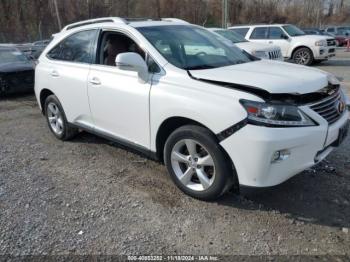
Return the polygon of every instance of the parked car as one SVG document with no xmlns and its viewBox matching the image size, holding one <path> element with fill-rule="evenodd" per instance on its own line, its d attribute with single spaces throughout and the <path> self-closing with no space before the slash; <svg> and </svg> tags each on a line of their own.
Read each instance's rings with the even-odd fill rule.
<svg viewBox="0 0 350 262">
<path fill-rule="evenodd" d="M 33 45 L 34 46 L 46 46 L 52 41 L 49 39 L 45 39 L 47 40 L 42 40 L 34 42 Z"/>
<path fill-rule="evenodd" d="M 15 44 L 15 47 L 21 52 L 25 55 L 26 55 L 27 58 L 32 59 L 31 55 L 32 51 L 32 44 L 30 43 L 23 43 L 19 44 Z"/>
<path fill-rule="evenodd" d="M 231 44 L 235 44 L 238 47 L 242 49 L 250 54 L 263 59 L 279 60 L 283 60 L 281 49 L 277 46 L 270 45 L 266 44 L 262 44 L 250 42 L 240 35 L 230 30 L 228 30 L 220 28 L 208 28 L 208 30 L 217 34 L 222 37 Z"/>
<path fill-rule="evenodd" d="M 325 32 L 330 33 L 336 35 L 342 35 L 349 36 L 350 34 L 350 27 L 344 26 L 329 26 L 324 29 Z"/>
<path fill-rule="evenodd" d="M 326 60 L 331 57 L 335 56 L 335 50 L 336 44 L 333 37 L 312 35 L 307 35 L 300 29 L 293 25 L 285 24 L 275 24 L 269 25 L 257 25 L 237 26 L 229 28 L 231 30 L 237 32 L 238 30 L 247 32 L 244 37 L 248 40 L 253 42 L 276 45 L 280 47 L 284 58 L 293 60 L 295 63 L 303 65 L 310 65 L 314 62 L 320 62 Z"/>
<path fill-rule="evenodd" d="M 31 50 L 31 54 L 32 58 L 36 60 L 40 56 L 42 52 L 50 42 L 52 40 L 40 40 L 42 41 L 37 41 L 32 44 Z"/>
<path fill-rule="evenodd" d="M 33 91 L 34 87 L 34 66 L 32 62 L 21 52 L 16 48 L 12 46 L 0 46 L 0 95 L 23 92 Z"/>
<path fill-rule="evenodd" d="M 337 79 L 332 75 L 317 69 L 276 61 L 259 59 L 243 52 L 236 47 L 224 44 L 205 28 L 176 19 L 135 21 L 118 18 L 102 18 L 68 25 L 58 34 L 41 55 L 36 70 L 35 91 L 38 103 L 47 120 L 49 128 L 55 137 L 62 140 L 70 140 L 82 129 L 128 146 L 164 162 L 172 179 L 181 190 L 190 196 L 205 200 L 215 199 L 234 187 L 266 187 L 280 184 L 301 171 L 318 163 L 343 142 L 348 130 L 348 113 L 345 103 L 345 96 Z M 198 48 L 197 53 L 193 53 L 194 47 Z"/>
<path fill-rule="evenodd" d="M 334 35 L 330 33 L 327 33 L 322 30 L 315 28 L 306 28 L 302 29 L 305 34 L 310 35 L 320 35 L 329 36 L 334 38 L 336 42 L 336 46 L 342 46 L 346 44 L 347 42 L 347 38 L 344 36 L 338 35 Z"/>
</svg>

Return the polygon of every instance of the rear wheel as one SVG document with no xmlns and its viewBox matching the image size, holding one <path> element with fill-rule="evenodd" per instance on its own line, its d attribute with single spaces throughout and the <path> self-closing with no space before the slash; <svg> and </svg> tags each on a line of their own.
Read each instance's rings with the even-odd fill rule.
<svg viewBox="0 0 350 262">
<path fill-rule="evenodd" d="M 311 50 L 307 48 L 299 48 L 294 52 L 293 57 L 292 56 L 294 62 L 297 64 L 304 65 L 308 66 L 312 64 L 314 60 L 314 58 Z"/>
<path fill-rule="evenodd" d="M 213 200 L 219 197 L 232 187 L 233 181 L 233 172 L 230 160 L 226 156 L 209 130 L 202 127 L 196 126 L 184 126 L 174 131 L 169 137 L 165 145 L 164 156 L 166 166 L 171 177 L 174 182 L 182 191 L 191 196 L 203 200 Z"/>
<path fill-rule="evenodd" d="M 71 127 L 67 121 L 63 108 L 58 99 L 55 95 L 49 95 L 45 101 L 45 113 L 48 125 L 51 131 L 55 136 L 57 138 L 64 141 L 72 138 L 78 133 L 78 129 L 74 128 Z"/>
</svg>

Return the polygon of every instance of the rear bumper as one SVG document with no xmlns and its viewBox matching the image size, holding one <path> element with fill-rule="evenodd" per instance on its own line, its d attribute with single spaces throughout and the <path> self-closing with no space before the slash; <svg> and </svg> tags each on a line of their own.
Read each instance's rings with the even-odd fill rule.
<svg viewBox="0 0 350 262">
<path fill-rule="evenodd" d="M 345 125 L 348 120 L 348 113 L 346 113 L 334 124 L 328 128 L 328 124 L 324 123 L 314 127 L 290 128 L 271 128 L 251 125 L 247 125 L 225 140 L 220 143 L 231 158 L 235 166 L 240 184 L 244 186 L 253 187 L 269 187 L 277 185 L 287 180 L 293 176 L 323 160 L 334 148 L 331 144 L 338 139 L 339 128 Z M 277 162 L 272 162 L 274 152 L 288 149 L 290 155 L 287 159 Z"/>
</svg>

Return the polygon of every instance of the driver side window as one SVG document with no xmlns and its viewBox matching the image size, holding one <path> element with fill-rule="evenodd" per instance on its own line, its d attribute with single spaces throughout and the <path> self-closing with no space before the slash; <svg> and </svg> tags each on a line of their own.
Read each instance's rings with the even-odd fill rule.
<svg viewBox="0 0 350 262">
<path fill-rule="evenodd" d="M 105 32 L 101 37 L 99 43 L 98 49 L 97 49 L 99 53 L 97 57 L 97 64 L 114 67 L 116 66 L 115 61 L 116 57 L 120 54 L 128 52 L 133 52 L 139 54 L 146 62 L 149 66 L 151 72 L 158 72 L 156 68 L 157 64 L 139 47 L 137 43 L 127 36 L 121 33 L 113 32 Z"/>
<path fill-rule="evenodd" d="M 279 27 L 270 27 L 269 34 L 269 39 L 284 39 L 285 34 L 284 33 Z"/>
</svg>

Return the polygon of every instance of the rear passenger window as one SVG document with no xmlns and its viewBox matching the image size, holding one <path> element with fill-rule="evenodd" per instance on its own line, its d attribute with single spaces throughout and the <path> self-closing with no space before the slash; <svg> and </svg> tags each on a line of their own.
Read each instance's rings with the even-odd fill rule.
<svg viewBox="0 0 350 262">
<path fill-rule="evenodd" d="M 329 28 L 328 27 L 327 32 L 335 32 L 335 29 L 333 28 Z"/>
<path fill-rule="evenodd" d="M 254 29 L 250 37 L 250 39 L 267 39 L 268 37 L 268 27 L 258 27 Z"/>
<path fill-rule="evenodd" d="M 91 63 L 93 58 L 92 51 L 92 46 L 95 40 L 96 34 L 96 30 L 88 30 L 86 31 L 79 32 L 70 36 L 62 41 L 49 52 L 47 56 L 52 59 L 57 60 L 73 62 L 84 63 Z"/>
<path fill-rule="evenodd" d="M 249 28 L 231 28 L 233 29 L 229 29 L 235 32 L 244 37 L 245 37 L 247 33 L 249 30 Z"/>
</svg>

